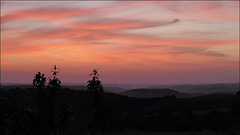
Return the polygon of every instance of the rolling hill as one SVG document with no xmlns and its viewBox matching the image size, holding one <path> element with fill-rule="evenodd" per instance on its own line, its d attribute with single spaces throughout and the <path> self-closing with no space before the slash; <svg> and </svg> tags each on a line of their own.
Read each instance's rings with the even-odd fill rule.
<svg viewBox="0 0 240 135">
<path fill-rule="evenodd" d="M 168 89 L 133 89 L 126 91 L 119 94 L 131 97 L 142 98 L 152 98 L 163 97 L 170 96 L 174 95 L 177 98 L 188 98 L 200 96 L 203 94 L 194 93 L 190 94 L 192 93 L 187 93 L 179 92 L 174 90 Z"/>
</svg>

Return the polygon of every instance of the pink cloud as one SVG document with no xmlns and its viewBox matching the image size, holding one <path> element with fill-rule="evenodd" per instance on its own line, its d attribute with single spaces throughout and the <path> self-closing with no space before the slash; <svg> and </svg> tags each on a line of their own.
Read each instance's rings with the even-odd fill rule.
<svg viewBox="0 0 240 135">
<path fill-rule="evenodd" d="M 183 14 L 187 15 L 186 18 L 193 20 L 202 20 L 204 19 L 206 21 L 212 21 L 217 19 L 224 20 L 236 21 L 239 20 L 239 12 L 238 14 L 239 6 L 239 2 L 233 1 L 193 1 L 189 2 L 183 1 L 159 1 L 158 4 L 153 3 L 154 5 L 158 5 L 160 8 L 164 8 L 169 10 L 176 14 L 180 15 Z M 196 18 L 194 19 L 188 18 L 190 17 Z"/>
<path fill-rule="evenodd" d="M 2 23 L 8 22 L 11 21 L 21 20 L 30 19 L 36 19 L 51 20 L 53 21 L 57 19 L 67 19 L 67 17 L 72 16 L 78 15 L 79 16 L 85 16 L 93 13 L 97 11 L 90 9 L 70 9 L 60 8 L 54 7 L 56 8 L 49 7 L 45 7 L 47 8 L 40 8 L 28 10 L 12 12 L 2 17 Z"/>
</svg>

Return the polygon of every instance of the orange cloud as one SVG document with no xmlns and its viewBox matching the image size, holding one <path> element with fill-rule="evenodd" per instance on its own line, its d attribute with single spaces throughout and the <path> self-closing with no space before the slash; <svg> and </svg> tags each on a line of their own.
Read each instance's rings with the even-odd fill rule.
<svg viewBox="0 0 240 135">
<path fill-rule="evenodd" d="M 46 7 L 48 8 L 40 8 L 28 10 L 23 11 L 19 11 L 13 12 L 2 17 L 2 23 L 19 20 L 34 19 L 52 20 L 53 21 L 57 19 L 65 19 L 69 16 L 85 16 L 93 13 L 97 11 L 95 11 L 91 9 L 73 9 L 55 8 L 50 8 Z"/>
</svg>

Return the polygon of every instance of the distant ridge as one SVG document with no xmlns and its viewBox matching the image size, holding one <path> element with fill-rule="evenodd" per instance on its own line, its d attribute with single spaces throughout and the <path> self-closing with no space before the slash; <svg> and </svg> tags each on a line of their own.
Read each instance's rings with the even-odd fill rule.
<svg viewBox="0 0 240 135">
<path fill-rule="evenodd" d="M 178 91 L 189 93 L 193 93 L 210 94 L 215 93 L 232 94 L 236 94 L 236 93 L 239 89 L 239 83 L 220 83 L 216 84 L 190 84 L 176 85 L 172 85 L 154 86 L 148 88 L 157 89 L 166 88 L 166 87 L 170 89 L 176 89 Z"/>
<path fill-rule="evenodd" d="M 119 93 L 122 95 L 129 96 L 129 97 L 144 98 L 153 98 L 162 97 L 171 96 L 173 95 L 177 98 L 188 98 L 200 96 L 203 94 L 195 93 L 186 93 L 180 92 L 170 89 L 147 89 L 143 88 L 141 89 L 133 89 L 123 92 Z"/>
<path fill-rule="evenodd" d="M 87 90 L 87 86 L 83 85 L 63 85 L 63 88 L 68 88 L 74 90 Z M 124 91 L 126 90 L 118 87 L 107 87 L 103 86 L 105 92 L 119 93 L 123 91 Z"/>
<path fill-rule="evenodd" d="M 133 85 L 127 84 L 103 84 L 104 90 L 105 92 L 122 93 L 124 94 L 124 92 L 130 89 L 130 90 L 139 89 L 166 89 L 173 90 L 176 92 L 184 93 L 185 95 L 187 94 L 191 94 L 190 97 L 195 97 L 195 94 L 192 95 L 191 93 L 199 93 L 204 95 L 213 94 L 230 94 L 235 95 L 238 90 L 239 92 L 239 83 L 218 83 L 213 84 L 190 84 L 162 85 L 150 85 L 141 84 L 143 85 L 137 84 L 139 85 L 131 84 Z M 25 89 L 23 88 L 32 88 L 32 84 L 27 84 L 7 83 L 2 83 L 1 89 L 2 88 L 6 90 L 11 89 L 18 87 Z M 86 84 L 82 83 L 77 84 L 73 83 L 75 84 L 63 84 L 62 86 L 63 88 L 67 88 L 75 90 L 85 90 L 87 89 Z"/>
<path fill-rule="evenodd" d="M 220 93 L 214 93 L 216 94 L 211 94 L 199 96 L 196 98 L 215 98 L 213 99 L 222 98 L 231 98 L 235 97 L 235 95 L 229 94 L 220 94 L 222 93 L 218 94 Z"/>
</svg>

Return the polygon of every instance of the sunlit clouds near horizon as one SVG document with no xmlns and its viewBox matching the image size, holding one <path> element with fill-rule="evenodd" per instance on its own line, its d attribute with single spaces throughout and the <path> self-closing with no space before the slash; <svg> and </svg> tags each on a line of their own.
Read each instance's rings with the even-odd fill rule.
<svg viewBox="0 0 240 135">
<path fill-rule="evenodd" d="M 56 64 L 61 70 L 59 76 L 63 83 L 86 83 L 92 70 L 99 69 L 100 79 L 105 83 L 171 84 L 178 83 L 218 83 L 239 82 L 239 1 L 158 1 L 153 2 L 139 1 L 71 1 L 73 2 L 61 1 L 42 2 L 36 1 L 5 1 L 1 3 L 1 21 L 2 83 L 31 83 L 34 75 L 39 71 L 50 76 L 50 69 Z"/>
</svg>

